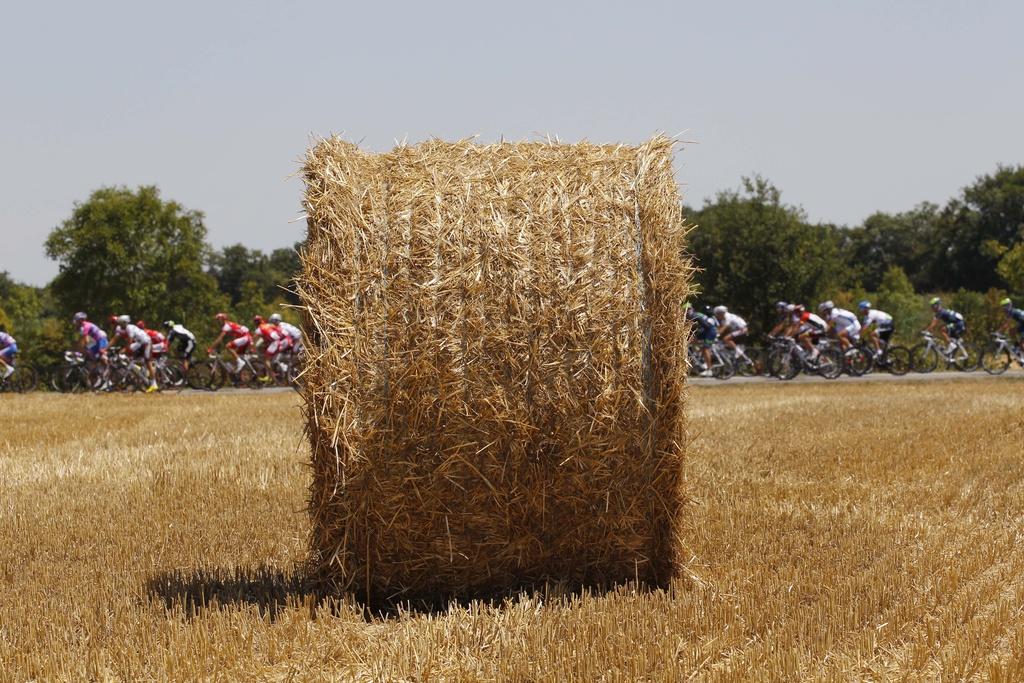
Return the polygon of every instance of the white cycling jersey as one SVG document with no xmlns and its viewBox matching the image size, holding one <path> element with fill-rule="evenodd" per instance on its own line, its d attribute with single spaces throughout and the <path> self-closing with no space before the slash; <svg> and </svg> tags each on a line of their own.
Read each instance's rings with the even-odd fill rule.
<svg viewBox="0 0 1024 683">
<path fill-rule="evenodd" d="M 299 328 L 289 323 L 283 321 L 277 324 L 279 329 L 290 337 L 293 341 L 297 341 L 301 340 L 302 334 Z"/>
<path fill-rule="evenodd" d="M 874 309 L 870 309 L 862 320 L 864 328 L 873 324 L 877 329 L 882 330 L 891 329 L 893 326 L 893 320 L 892 316 L 880 310 Z"/>
<path fill-rule="evenodd" d="M 718 326 L 719 336 L 731 332 L 735 332 L 747 328 L 747 324 L 745 320 L 739 316 L 731 312 L 727 312 L 724 317 L 724 321 L 719 322 L 719 328 Z"/>
<path fill-rule="evenodd" d="M 850 331 L 854 334 L 860 331 L 861 326 L 855 315 L 851 312 L 845 309 L 837 308 L 833 308 L 829 316 L 829 321 L 833 323 L 837 332 Z"/>
<path fill-rule="evenodd" d="M 152 341 L 148 334 L 136 325 L 128 324 L 123 326 L 124 336 L 132 342 L 144 345 L 150 345 Z"/>
</svg>

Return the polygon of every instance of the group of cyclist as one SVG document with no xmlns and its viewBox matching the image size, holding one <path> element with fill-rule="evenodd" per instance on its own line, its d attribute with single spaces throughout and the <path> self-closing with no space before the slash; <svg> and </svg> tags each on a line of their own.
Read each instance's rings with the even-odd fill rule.
<svg viewBox="0 0 1024 683">
<path fill-rule="evenodd" d="M 114 330 L 110 336 L 84 312 L 78 312 L 72 317 L 79 336 L 79 347 L 87 359 L 99 364 L 104 381 L 100 388 L 109 388 L 109 355 L 112 350 L 118 350 L 144 365 L 148 374 L 149 383 L 146 392 L 158 391 L 154 362 L 173 348 L 187 371 L 192 363 L 197 346 L 196 336 L 183 325 L 172 320 L 165 321 L 162 326 L 164 331 L 149 328 L 143 320 L 132 321 L 129 315 L 111 315 L 109 320 Z M 253 330 L 232 320 L 224 313 L 217 313 L 215 319 L 219 327 L 219 336 L 207 350 L 207 354 L 213 354 L 223 341 L 233 358 L 236 371 L 242 367 L 244 354 L 257 351 L 262 347 L 268 361 L 277 359 L 285 353 L 299 354 L 302 349 L 302 335 L 300 329 L 286 322 L 276 313 L 265 319 L 258 315 L 253 318 Z M 18 348 L 12 337 L 9 344 L 5 344 L 5 333 L 0 333 L 0 358 L 4 358 L 4 349 L 13 347 L 14 351 L 7 356 L 11 359 Z M 264 382 L 275 382 L 273 362 L 268 362 Z M 4 364 L 5 377 L 13 370 L 13 360 Z"/>
<path fill-rule="evenodd" d="M 815 343 L 823 335 L 834 335 L 844 351 L 862 339 L 871 345 L 876 355 L 881 355 L 895 329 L 892 315 L 873 307 L 869 300 L 858 302 L 858 315 L 827 300 L 818 305 L 818 314 L 807 310 L 803 304 L 778 301 L 775 305 L 778 319 L 768 336 L 786 336 L 794 339 L 814 358 L 819 354 Z M 187 370 L 192 362 L 197 343 L 195 335 L 182 325 L 171 320 L 163 322 L 163 331 L 148 328 L 142 319 L 133 323 L 129 315 L 112 315 L 113 342 L 101 327 L 90 320 L 86 312 L 77 312 L 72 320 L 78 331 L 80 348 L 89 359 L 100 364 L 105 378 L 109 375 L 109 350 L 120 346 L 125 353 L 145 365 L 150 382 L 147 392 L 158 390 L 154 362 L 173 345 Z M 229 319 L 226 313 L 217 313 L 215 319 L 219 326 L 219 335 L 207 351 L 211 355 L 222 343 L 232 356 L 236 372 L 242 369 L 244 355 L 261 347 L 269 362 L 291 352 L 298 355 L 302 347 L 302 335 L 300 329 L 286 322 L 276 313 L 266 318 L 254 316 L 252 329 Z M 700 376 L 712 376 L 712 347 L 718 339 L 740 359 L 746 359 L 744 350 L 736 343 L 749 333 L 747 321 L 721 304 L 703 313 L 684 303 L 685 316 L 695 324 L 695 339 L 701 344 L 704 366 Z M 939 296 L 929 302 L 934 315 L 926 331 L 939 333 L 946 345 L 963 336 L 967 326 L 963 314 L 944 306 Z M 14 373 L 17 340 L 0 325 L 0 382 Z M 1009 297 L 999 301 L 1006 318 L 998 330 L 1005 333 L 1015 326 L 1020 347 L 1024 352 L 1024 309 L 1015 307 Z M 267 362 L 264 382 L 274 382 L 274 363 Z"/>
<path fill-rule="evenodd" d="M 881 356 L 895 329 L 893 316 L 876 308 L 867 299 L 858 303 L 858 315 L 827 300 L 819 304 L 816 313 L 807 310 L 803 304 L 776 301 L 777 322 L 769 333 L 770 337 L 785 336 L 796 340 L 808 353 L 812 361 L 819 353 L 816 343 L 822 336 L 831 335 L 837 339 L 843 352 L 862 339 L 873 347 L 876 357 Z M 723 305 L 716 306 L 705 313 L 699 312 L 689 303 L 684 303 L 685 316 L 695 325 L 694 339 L 701 344 L 704 366 L 698 376 L 712 376 L 712 347 L 718 339 L 740 359 L 745 359 L 744 351 L 736 342 L 749 333 L 746 321 Z M 934 316 L 925 331 L 938 332 L 947 346 L 954 340 L 961 338 L 966 330 L 966 320 L 962 314 L 944 306 L 940 297 L 933 297 L 929 303 Z M 999 301 L 1006 318 L 998 331 L 1005 332 L 1015 325 L 1020 346 L 1024 351 L 1024 309 L 1014 307 L 1010 297 Z"/>
</svg>

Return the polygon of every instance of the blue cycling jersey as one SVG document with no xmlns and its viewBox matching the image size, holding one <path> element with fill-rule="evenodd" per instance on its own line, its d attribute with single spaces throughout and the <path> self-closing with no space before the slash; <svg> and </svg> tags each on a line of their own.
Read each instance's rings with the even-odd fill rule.
<svg viewBox="0 0 1024 683">
<path fill-rule="evenodd" d="M 1008 317 L 1012 318 L 1014 320 L 1019 324 L 1024 325 L 1024 309 L 1018 308 L 1011 308 L 1007 313 Z"/>
<path fill-rule="evenodd" d="M 694 313 L 693 318 L 697 327 L 697 337 L 708 339 L 706 338 L 714 339 L 717 335 L 717 320 L 710 316 L 700 313 Z"/>
<path fill-rule="evenodd" d="M 955 326 L 964 325 L 965 323 L 964 317 L 959 313 L 950 309 L 940 309 L 935 314 L 935 318 L 940 320 L 949 325 Z"/>
</svg>

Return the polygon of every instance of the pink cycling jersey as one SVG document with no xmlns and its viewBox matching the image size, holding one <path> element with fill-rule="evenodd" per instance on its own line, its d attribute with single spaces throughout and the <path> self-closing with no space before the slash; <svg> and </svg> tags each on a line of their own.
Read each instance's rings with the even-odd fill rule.
<svg viewBox="0 0 1024 683">
<path fill-rule="evenodd" d="M 84 321 L 81 326 L 81 332 L 84 337 L 88 337 L 95 341 L 108 338 L 106 334 L 103 330 L 93 323 L 88 321 Z"/>
</svg>

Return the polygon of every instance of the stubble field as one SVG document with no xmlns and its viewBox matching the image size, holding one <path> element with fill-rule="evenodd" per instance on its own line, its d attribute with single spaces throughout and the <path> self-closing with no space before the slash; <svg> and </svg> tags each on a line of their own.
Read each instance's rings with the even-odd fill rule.
<svg viewBox="0 0 1024 683">
<path fill-rule="evenodd" d="M 303 510 L 308 479 L 297 397 L 291 393 L 133 397 L 0 396 L 0 680 L 687 680 L 1024 680 L 1024 381 L 983 381 L 898 384 L 756 385 L 691 389 L 688 527 L 685 536 L 686 574 L 670 592 L 637 592 L 626 586 L 602 595 L 526 595 L 499 605 L 454 606 L 443 613 L 403 612 L 368 618 L 357 605 L 320 600 L 306 589 L 301 573 L 307 523 Z"/>
</svg>

